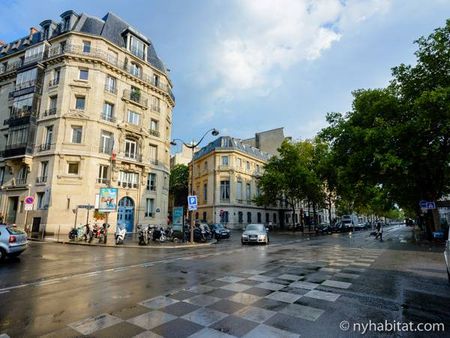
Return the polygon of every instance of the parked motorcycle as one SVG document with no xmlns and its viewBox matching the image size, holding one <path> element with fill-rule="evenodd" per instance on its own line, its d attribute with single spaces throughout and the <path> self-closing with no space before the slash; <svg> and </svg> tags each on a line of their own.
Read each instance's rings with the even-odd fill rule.
<svg viewBox="0 0 450 338">
<path fill-rule="evenodd" d="M 126 228 L 122 225 L 123 226 L 118 226 L 116 232 L 115 238 L 116 242 L 116 245 L 123 244 L 126 234 Z"/>
<path fill-rule="evenodd" d="M 73 227 L 71 231 L 69 232 L 68 236 L 70 240 L 80 240 L 84 238 L 86 240 L 87 238 L 86 227 L 85 225 L 81 225 L 78 227 Z"/>
<path fill-rule="evenodd" d="M 148 245 L 150 240 L 151 237 L 152 239 L 152 228 L 148 225 L 138 224 L 137 228 L 138 230 L 138 240 L 139 240 L 138 244 L 141 245 Z"/>
<path fill-rule="evenodd" d="M 152 239 L 153 241 L 164 242 L 167 240 L 166 232 L 162 226 L 156 226 L 152 233 Z"/>
</svg>

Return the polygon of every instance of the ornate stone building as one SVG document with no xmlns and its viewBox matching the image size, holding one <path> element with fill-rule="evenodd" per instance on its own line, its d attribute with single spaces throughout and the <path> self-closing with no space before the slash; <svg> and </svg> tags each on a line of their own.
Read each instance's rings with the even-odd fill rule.
<svg viewBox="0 0 450 338">
<path fill-rule="evenodd" d="M 166 224 L 167 216 L 172 112 L 175 102 L 167 69 L 157 55 L 151 41 L 111 12 L 101 19 L 72 11 L 65 11 L 59 22 L 44 20 L 39 30 L 32 27 L 28 36 L 6 44 L 0 43 L 0 209 L 4 221 L 22 226 L 26 223 L 35 231 L 45 230 L 49 233 L 60 231 L 65 234 L 74 224 L 76 207 L 80 205 L 96 205 L 96 197 L 102 187 L 118 188 L 118 210 L 108 215 L 109 224 L 124 223 L 129 231 L 134 231 L 137 223 Z M 88 209 L 78 209 L 78 223 L 86 223 Z M 28 212 L 24 198 L 28 195 L 34 197 L 34 204 Z M 91 210 L 89 220 L 95 214 Z"/>
</svg>

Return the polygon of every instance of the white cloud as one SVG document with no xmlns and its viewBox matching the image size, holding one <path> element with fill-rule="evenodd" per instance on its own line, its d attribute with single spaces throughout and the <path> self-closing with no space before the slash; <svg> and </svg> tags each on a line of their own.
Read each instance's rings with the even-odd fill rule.
<svg viewBox="0 0 450 338">
<path fill-rule="evenodd" d="M 236 25 L 226 31 L 221 31 L 217 36 L 219 43 L 210 51 L 209 58 L 212 71 L 207 74 L 208 82 L 217 87 L 211 97 L 215 100 L 230 101 L 243 91 L 252 91 L 253 95 L 262 96 L 269 95 L 272 90 L 281 85 L 282 81 L 274 70 L 281 69 L 286 71 L 294 65 L 306 60 L 313 60 L 319 58 L 324 50 L 329 48 L 340 39 L 347 29 L 351 29 L 376 13 L 387 9 L 390 4 L 390 0 L 267 0 L 236 0 Z"/>
</svg>

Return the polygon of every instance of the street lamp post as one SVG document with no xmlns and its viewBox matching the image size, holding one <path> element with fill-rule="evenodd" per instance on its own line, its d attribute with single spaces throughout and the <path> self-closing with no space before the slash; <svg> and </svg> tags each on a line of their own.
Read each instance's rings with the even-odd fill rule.
<svg viewBox="0 0 450 338">
<path fill-rule="evenodd" d="M 200 139 L 197 143 L 192 142 L 191 144 L 187 144 L 187 143 L 180 139 L 175 139 L 171 141 L 171 145 L 177 145 L 176 141 L 180 141 L 184 146 L 190 149 L 191 149 L 192 155 L 192 162 L 191 181 L 190 196 L 194 195 L 194 149 L 202 142 L 206 135 L 207 135 L 210 131 L 213 136 L 217 136 L 219 133 L 218 129 L 213 128 L 209 130 L 205 132 L 205 133 Z M 194 233 L 195 223 L 193 210 L 190 210 L 190 242 L 193 243 L 194 241 Z M 184 228 L 183 230 L 183 237 L 184 235 Z"/>
</svg>

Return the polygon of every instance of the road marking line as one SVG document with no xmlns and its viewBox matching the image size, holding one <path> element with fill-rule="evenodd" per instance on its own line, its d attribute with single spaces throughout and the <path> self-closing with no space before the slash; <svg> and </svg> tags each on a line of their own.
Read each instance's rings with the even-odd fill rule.
<svg viewBox="0 0 450 338">
<path fill-rule="evenodd" d="M 7 290 L 5 291 L 0 291 L 0 295 L 1 294 L 9 293 L 11 291 Z"/>
</svg>

